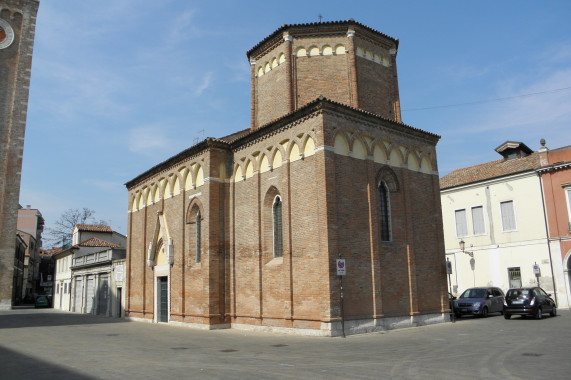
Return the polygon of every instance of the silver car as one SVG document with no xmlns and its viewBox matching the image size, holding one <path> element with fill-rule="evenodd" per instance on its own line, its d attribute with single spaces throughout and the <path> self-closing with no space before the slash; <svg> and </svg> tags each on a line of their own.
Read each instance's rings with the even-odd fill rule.
<svg viewBox="0 0 571 380">
<path fill-rule="evenodd" d="M 459 318 L 463 315 L 472 315 L 485 318 L 490 313 L 498 312 L 503 315 L 504 292 L 500 289 L 495 287 L 478 287 L 465 290 L 459 298 L 454 302 L 454 312 L 456 317 Z"/>
</svg>

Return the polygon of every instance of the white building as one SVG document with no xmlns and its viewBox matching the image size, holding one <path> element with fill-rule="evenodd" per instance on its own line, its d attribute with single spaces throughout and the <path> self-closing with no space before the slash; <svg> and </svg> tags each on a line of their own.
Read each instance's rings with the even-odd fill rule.
<svg viewBox="0 0 571 380">
<path fill-rule="evenodd" d="M 549 293 L 556 293 L 560 309 L 569 307 L 564 286 L 557 286 L 554 275 L 553 260 L 549 247 L 541 182 L 537 169 L 541 167 L 539 154 L 522 143 L 508 141 L 495 150 L 504 157 L 498 160 L 454 171 L 440 179 L 441 195 L 446 256 L 452 273 L 449 273 L 449 288 L 455 296 L 473 286 L 495 286 L 507 291 L 510 287 L 533 286 L 538 284 Z M 464 242 L 464 252 L 461 248 L 460 241 Z"/>
<path fill-rule="evenodd" d="M 78 254 L 74 255 L 72 267 L 73 271 L 73 287 L 72 310 L 78 312 L 106 316 L 122 317 L 124 308 L 124 268 L 126 253 L 125 248 L 107 248 L 101 251 L 84 254 Z"/>
<path fill-rule="evenodd" d="M 70 305 L 71 293 L 71 284 L 72 274 L 71 267 L 72 263 L 73 251 L 68 249 L 60 252 L 53 256 L 55 262 L 53 307 L 56 309 L 71 311 Z"/>
</svg>

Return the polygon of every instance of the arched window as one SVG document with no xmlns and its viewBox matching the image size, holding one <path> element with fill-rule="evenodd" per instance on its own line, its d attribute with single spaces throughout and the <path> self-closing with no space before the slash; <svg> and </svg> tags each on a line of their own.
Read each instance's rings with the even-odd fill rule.
<svg viewBox="0 0 571 380">
<path fill-rule="evenodd" d="M 194 261 L 197 265 L 201 262 L 202 250 L 202 229 L 201 227 L 203 218 L 202 215 L 202 208 L 199 201 L 195 199 L 188 208 L 186 219 L 187 229 L 185 235 L 185 244 L 188 249 L 188 254 L 191 259 L 194 255 Z"/>
<path fill-rule="evenodd" d="M 283 257 L 283 239 L 282 216 L 282 202 L 280 196 L 276 196 L 272 207 L 273 225 L 273 249 L 274 257 Z"/>
<path fill-rule="evenodd" d="M 199 263 L 201 262 L 201 216 L 200 209 L 197 213 L 196 218 L 196 238 L 195 236 L 196 242 L 195 241 L 196 246 L 196 262 Z"/>
<path fill-rule="evenodd" d="M 390 205 L 390 200 L 388 187 L 383 180 L 379 185 L 379 207 L 380 227 L 381 241 L 391 241 L 391 228 Z"/>
</svg>

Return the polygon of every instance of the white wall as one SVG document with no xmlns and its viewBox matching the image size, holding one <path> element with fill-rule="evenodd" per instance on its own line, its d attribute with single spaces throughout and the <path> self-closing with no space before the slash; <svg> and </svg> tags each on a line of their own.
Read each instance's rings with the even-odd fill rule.
<svg viewBox="0 0 571 380">
<path fill-rule="evenodd" d="M 506 291 L 509 287 L 508 268 L 520 267 L 522 286 L 537 286 L 537 279 L 532 269 L 536 262 L 541 271 L 540 286 L 549 293 L 554 293 L 552 268 L 546 235 L 544 214 L 539 179 L 535 172 L 530 172 L 441 191 L 446 256 L 451 262 L 453 273 L 450 277 L 449 288 L 451 284 L 454 295 L 470 287 L 477 286 L 496 286 Z M 516 229 L 508 232 L 503 230 L 500 208 L 500 202 L 513 201 L 515 211 Z M 473 234 L 472 208 L 476 206 L 483 206 L 485 233 L 480 235 Z M 467 236 L 457 236 L 455 214 L 455 210 L 466 209 Z M 568 307 L 564 288 L 557 283 L 559 307 Z M 460 252 L 459 243 L 461 239 L 465 242 L 465 250 L 473 252 L 473 259 L 467 254 Z"/>
<path fill-rule="evenodd" d="M 71 276 L 72 254 L 71 251 L 67 256 L 60 257 L 56 260 L 55 271 L 53 306 L 56 309 L 70 311 L 71 283 Z"/>
</svg>

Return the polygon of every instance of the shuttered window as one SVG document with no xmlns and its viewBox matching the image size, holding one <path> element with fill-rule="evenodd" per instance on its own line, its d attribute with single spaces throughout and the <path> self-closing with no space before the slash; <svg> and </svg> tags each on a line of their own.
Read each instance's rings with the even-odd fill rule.
<svg viewBox="0 0 571 380">
<path fill-rule="evenodd" d="M 484 219 L 483 207 L 482 206 L 478 206 L 476 207 L 472 207 L 471 211 L 472 213 L 473 234 L 476 235 L 482 235 L 486 233 Z"/>
<path fill-rule="evenodd" d="M 500 202 L 503 232 L 513 231 L 516 231 L 516 226 L 515 213 L 513 201 Z"/>
<path fill-rule="evenodd" d="M 274 257 L 283 257 L 283 239 L 282 216 L 282 203 L 281 199 L 278 195 L 274 201 L 272 209 L 273 217 L 273 247 Z"/>
<path fill-rule="evenodd" d="M 466 217 L 466 212 L 465 208 L 460 210 L 456 210 L 455 213 L 456 229 L 457 237 L 463 237 L 468 236 L 467 222 Z"/>
</svg>

